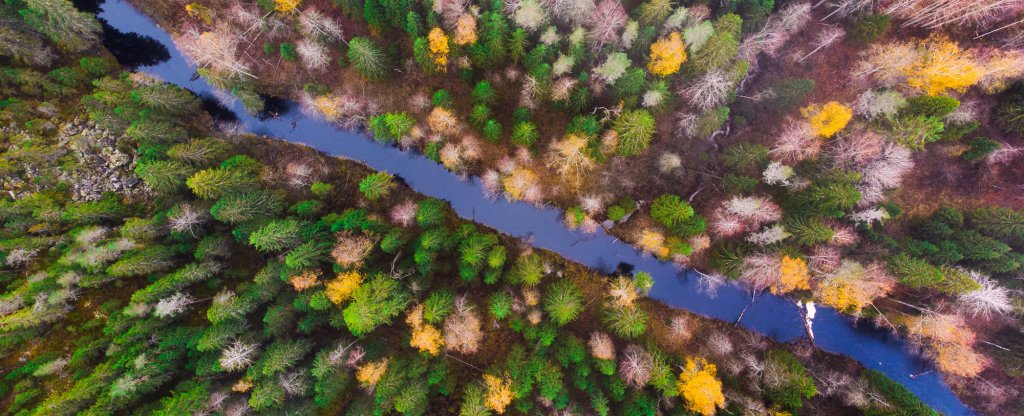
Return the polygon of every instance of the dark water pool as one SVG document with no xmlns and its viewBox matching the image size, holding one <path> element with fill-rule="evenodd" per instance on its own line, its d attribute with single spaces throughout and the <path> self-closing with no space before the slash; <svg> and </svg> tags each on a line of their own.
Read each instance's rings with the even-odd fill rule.
<svg viewBox="0 0 1024 416">
<path fill-rule="evenodd" d="M 735 321 L 746 306 L 740 325 L 783 342 L 806 336 L 797 306 L 789 299 L 762 293 L 751 302 L 750 294 L 742 288 L 728 285 L 720 288 L 713 299 L 700 290 L 696 273 L 652 258 L 602 232 L 587 234 L 567 229 L 561 224 L 562 212 L 553 208 L 541 208 L 524 203 L 488 199 L 484 195 L 479 178 L 461 178 L 424 156 L 380 144 L 359 133 L 340 129 L 321 119 L 301 114 L 296 105 L 288 106 L 289 110 L 275 118 L 262 120 L 247 114 L 239 102 L 228 107 L 246 131 L 308 145 L 329 154 L 363 162 L 374 169 L 387 171 L 404 179 L 407 184 L 420 193 L 449 201 L 458 215 L 514 236 L 526 239 L 535 246 L 549 250 L 603 272 L 609 272 L 624 263 L 652 274 L 656 282 L 649 296 L 670 305 L 729 322 Z M 849 356 L 901 383 L 938 411 L 948 415 L 969 415 L 974 413 L 960 402 L 927 362 L 915 355 L 904 341 L 866 325 L 860 325 L 831 309 L 819 307 L 813 322 L 816 344 L 824 350 Z M 175 47 L 169 34 L 123 0 L 108 0 L 99 15 L 121 33 L 135 33 L 150 38 L 169 51 L 169 58 L 156 64 L 139 66 L 140 70 L 186 88 L 203 97 L 212 97 L 215 90 L 202 79 L 192 80 L 194 69 Z M 132 56 L 155 49 L 152 42 L 144 42 L 133 51 Z"/>
</svg>

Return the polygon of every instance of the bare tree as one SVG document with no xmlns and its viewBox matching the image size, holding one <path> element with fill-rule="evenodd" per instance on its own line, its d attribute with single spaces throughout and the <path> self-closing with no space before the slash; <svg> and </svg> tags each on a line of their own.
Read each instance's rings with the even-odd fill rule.
<svg viewBox="0 0 1024 416">
<path fill-rule="evenodd" d="M 777 283 L 780 278 L 780 257 L 767 254 L 755 254 L 745 258 L 741 267 L 741 279 L 750 286 L 755 292 L 759 292 Z"/>
<path fill-rule="evenodd" d="M 827 48 L 839 41 L 845 36 L 845 30 L 838 26 L 828 26 L 816 35 L 815 42 L 814 41 L 815 48 L 811 51 L 799 59 L 798 62 L 802 62 L 812 55 L 823 49 Z"/>
<path fill-rule="evenodd" d="M 257 78 L 251 72 L 249 65 L 244 62 L 237 53 L 241 39 L 227 30 L 222 31 L 198 33 L 194 31 L 189 32 L 176 39 L 176 44 L 180 45 L 184 53 L 192 59 L 199 66 L 209 68 L 231 77 L 244 76 L 251 78 Z"/>
<path fill-rule="evenodd" d="M 317 42 L 307 39 L 298 41 L 296 51 L 303 64 L 308 68 L 318 70 L 327 67 L 330 61 L 330 57 L 326 48 Z"/>
<path fill-rule="evenodd" d="M 154 316 L 161 318 L 168 317 L 172 317 L 184 311 L 186 307 L 195 302 L 194 298 L 190 294 L 178 292 L 167 298 L 161 299 L 154 308 Z"/>
<path fill-rule="evenodd" d="M 227 348 L 223 350 L 221 356 L 218 360 L 220 367 L 230 372 L 239 371 L 249 367 L 253 363 L 258 345 L 248 343 L 238 340 L 230 344 Z"/>
<path fill-rule="evenodd" d="M 972 316 L 978 316 L 988 319 L 993 315 L 1004 315 L 1014 310 L 1014 308 L 1009 289 L 1000 285 L 994 280 L 975 271 L 968 271 L 969 276 L 979 283 L 980 288 L 959 296 L 958 303 L 964 311 Z"/>
<path fill-rule="evenodd" d="M 465 296 L 461 296 L 456 299 L 455 304 L 454 312 L 447 317 L 444 324 L 444 331 L 445 347 L 450 350 L 464 354 L 474 354 L 479 348 L 483 336 L 479 316 Z"/>
<path fill-rule="evenodd" d="M 903 27 L 914 26 L 933 29 L 949 25 L 983 27 L 995 22 L 1003 21 L 1009 18 L 1015 18 L 1023 6 L 1020 0 L 896 0 L 884 12 L 904 20 Z"/>
<path fill-rule="evenodd" d="M 620 359 L 619 366 L 619 371 L 624 381 L 629 385 L 635 388 L 641 388 L 649 382 L 651 377 L 654 365 L 653 357 L 644 349 L 634 344 L 630 344 L 625 349 Z"/>
<path fill-rule="evenodd" d="M 303 11 L 299 17 L 300 31 L 306 36 L 318 38 L 330 41 L 337 41 L 342 39 L 342 31 L 338 23 L 316 9 L 310 8 Z"/>
<path fill-rule="evenodd" d="M 626 12 L 619 0 L 602 0 L 597 5 L 588 19 L 590 30 L 588 34 L 591 45 L 595 50 L 599 50 L 605 46 L 617 41 L 619 37 L 619 32 L 625 25 L 628 17 Z"/>
<path fill-rule="evenodd" d="M 596 331 L 591 333 L 591 336 L 588 342 L 592 357 L 603 360 L 611 360 L 615 359 L 615 346 L 611 337 L 607 333 Z"/>
<path fill-rule="evenodd" d="M 702 112 L 719 107 L 725 100 L 734 87 L 734 83 L 731 76 L 721 69 L 714 69 L 695 81 L 685 88 L 680 90 L 679 94 L 687 100 L 694 108 L 698 109 Z"/>
<path fill-rule="evenodd" d="M 804 122 L 789 120 L 785 129 L 778 137 L 769 154 L 778 158 L 782 161 L 788 163 L 795 163 L 814 156 L 820 152 L 821 146 L 821 142 L 813 134 L 809 125 Z"/>
</svg>

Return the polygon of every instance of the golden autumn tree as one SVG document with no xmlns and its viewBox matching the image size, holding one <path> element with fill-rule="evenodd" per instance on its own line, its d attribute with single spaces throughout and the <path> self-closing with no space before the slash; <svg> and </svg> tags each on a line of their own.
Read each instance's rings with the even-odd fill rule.
<svg viewBox="0 0 1024 416">
<path fill-rule="evenodd" d="M 385 358 L 379 360 L 368 362 L 359 367 L 356 372 L 356 379 L 365 390 L 372 390 L 381 379 L 388 368 L 389 360 Z"/>
<path fill-rule="evenodd" d="M 504 190 L 509 200 L 517 200 L 529 199 L 529 191 L 536 186 L 538 179 L 537 175 L 532 171 L 523 167 L 518 167 L 513 170 L 511 174 L 503 179 Z"/>
<path fill-rule="evenodd" d="M 794 258 L 787 255 L 781 258 L 779 280 L 770 288 L 772 293 L 779 294 L 791 292 L 797 290 L 805 290 L 810 288 L 809 283 L 810 277 L 806 261 L 800 258 Z"/>
<path fill-rule="evenodd" d="M 428 116 L 427 123 L 432 131 L 445 135 L 451 135 L 457 133 L 459 129 L 459 122 L 456 116 L 449 109 L 439 106 L 434 108 Z"/>
<path fill-rule="evenodd" d="M 489 374 L 484 374 L 483 378 L 486 389 L 485 405 L 492 410 L 499 414 L 503 414 L 506 408 L 514 398 L 514 394 L 511 386 L 511 382 L 497 376 Z"/>
<path fill-rule="evenodd" d="M 680 374 L 677 386 L 679 393 L 686 402 L 687 410 L 706 416 L 714 415 L 717 409 L 724 407 L 725 399 L 722 390 L 722 382 L 716 378 L 716 365 L 708 363 L 705 359 L 688 357 L 683 370 Z"/>
<path fill-rule="evenodd" d="M 667 257 L 669 254 L 669 250 L 665 243 L 666 239 L 662 233 L 649 229 L 642 229 L 638 237 L 637 244 L 641 249 L 658 257 Z"/>
<path fill-rule="evenodd" d="M 296 12 L 298 8 L 301 4 L 303 0 L 274 0 L 275 6 L 275 10 L 280 13 L 289 13 Z"/>
<path fill-rule="evenodd" d="M 448 41 L 449 41 L 448 37 L 441 28 L 435 27 L 428 34 L 428 48 L 431 58 L 436 66 L 436 69 L 445 73 L 448 60 L 449 46 Z"/>
<path fill-rule="evenodd" d="M 820 136 L 828 138 L 833 136 L 844 128 L 854 116 L 851 108 L 834 101 L 826 103 L 822 106 L 814 105 L 806 107 L 801 110 L 802 114 L 807 117 L 813 132 Z"/>
<path fill-rule="evenodd" d="M 666 77 L 679 71 L 680 67 L 686 60 L 685 45 L 679 32 L 673 32 L 666 38 L 662 38 L 650 45 L 650 60 L 648 64 L 648 70 L 652 73 L 662 77 Z"/>
<path fill-rule="evenodd" d="M 424 309 L 423 305 L 419 304 L 409 312 L 406 322 L 412 329 L 412 335 L 410 341 L 410 346 L 418 348 L 422 352 L 427 352 L 432 355 L 438 355 L 444 343 L 444 340 L 439 330 L 431 324 L 425 323 L 423 319 Z"/>
<path fill-rule="evenodd" d="M 973 55 L 967 51 L 962 51 L 956 43 L 944 36 L 932 36 L 918 46 L 925 51 L 914 63 L 905 69 L 909 86 L 922 91 L 930 95 L 938 95 L 950 90 L 961 92 L 980 81 L 982 77 L 983 71 L 980 65 L 976 64 Z"/>
<path fill-rule="evenodd" d="M 327 284 L 325 293 L 329 300 L 335 304 L 339 304 L 350 299 L 363 280 L 363 276 L 357 271 L 349 271 L 341 273 L 333 280 Z"/>
<path fill-rule="evenodd" d="M 814 289 L 814 297 L 817 301 L 841 311 L 855 312 L 863 308 L 879 297 L 884 296 L 892 290 L 896 282 L 881 263 L 873 263 L 866 267 L 855 261 L 849 260 L 843 260 L 837 269 L 818 282 Z"/>
<path fill-rule="evenodd" d="M 464 13 L 458 18 L 452 40 L 457 45 L 463 46 L 469 44 L 474 44 L 477 40 L 477 20 L 471 13 Z"/>
</svg>

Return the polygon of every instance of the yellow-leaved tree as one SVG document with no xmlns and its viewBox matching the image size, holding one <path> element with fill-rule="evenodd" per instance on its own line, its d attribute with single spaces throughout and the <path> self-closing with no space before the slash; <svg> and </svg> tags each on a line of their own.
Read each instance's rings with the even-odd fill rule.
<svg viewBox="0 0 1024 416">
<path fill-rule="evenodd" d="M 422 352 L 427 352 L 435 356 L 439 354 L 440 350 L 444 343 L 443 337 L 438 329 L 432 325 L 423 321 L 424 306 L 419 304 L 409 312 L 406 322 L 412 329 L 412 335 L 410 341 L 410 346 L 418 348 Z"/>
<path fill-rule="evenodd" d="M 327 284 L 325 294 L 332 303 L 339 304 L 350 299 L 363 280 L 363 276 L 357 271 L 350 271 L 341 273 L 333 280 Z"/>
<path fill-rule="evenodd" d="M 494 375 L 488 374 L 484 374 L 483 378 L 486 389 L 485 405 L 492 410 L 502 415 L 506 408 L 511 402 L 514 397 L 510 382 Z"/>
<path fill-rule="evenodd" d="M 639 245 L 642 250 L 653 254 L 658 257 L 667 257 L 669 253 L 669 249 L 665 244 L 665 237 L 662 233 L 649 229 L 642 229 L 639 235 L 637 245 Z"/>
<path fill-rule="evenodd" d="M 289 13 L 297 11 L 297 9 L 301 4 L 303 0 L 275 0 L 275 10 L 280 13 Z"/>
<path fill-rule="evenodd" d="M 475 43 L 477 40 L 477 22 L 475 17 L 470 13 L 463 13 L 459 18 L 457 22 L 453 37 L 453 42 L 457 45 L 461 46 Z"/>
<path fill-rule="evenodd" d="M 983 73 L 982 69 L 975 61 L 973 56 L 970 52 L 961 50 L 957 44 L 944 36 L 932 36 L 919 45 L 924 51 L 914 63 L 905 69 L 907 77 L 907 84 L 930 95 L 938 95 L 950 90 L 961 92 L 980 81 Z"/>
<path fill-rule="evenodd" d="M 834 101 L 831 101 L 821 106 L 815 105 L 806 107 L 801 110 L 802 114 L 807 117 L 813 132 L 820 136 L 828 138 L 833 136 L 844 128 L 854 116 L 851 108 Z"/>
<path fill-rule="evenodd" d="M 428 34 L 428 48 L 437 70 L 445 73 L 448 60 L 449 47 L 448 42 L 448 37 L 441 28 L 435 27 Z"/>
<path fill-rule="evenodd" d="M 536 187 L 538 178 L 536 174 L 530 170 L 522 167 L 516 167 L 510 175 L 503 179 L 504 190 L 509 200 L 521 200 L 526 199 L 531 200 L 529 193 L 531 189 Z"/>
<path fill-rule="evenodd" d="M 795 258 L 788 256 L 783 256 L 780 262 L 780 277 L 777 283 L 771 286 L 771 292 L 777 294 L 787 293 L 797 290 L 810 289 L 809 282 L 810 277 L 806 262 L 800 258 Z"/>
<path fill-rule="evenodd" d="M 666 77 L 679 71 L 680 67 L 687 59 L 684 43 L 681 36 L 678 32 L 672 32 L 668 37 L 659 39 L 650 46 L 650 60 L 648 64 L 648 70 L 652 73 L 662 77 Z"/>
<path fill-rule="evenodd" d="M 705 359 L 688 357 L 684 368 L 679 377 L 677 384 L 678 391 L 685 401 L 688 410 L 706 416 L 714 415 L 717 409 L 724 407 L 725 398 L 722 392 L 722 383 L 716 377 L 716 366 L 707 362 Z"/>
<path fill-rule="evenodd" d="M 359 367 L 356 373 L 356 379 L 364 389 L 372 390 L 380 380 L 388 368 L 389 360 L 386 358 L 380 360 L 368 362 Z"/>
</svg>

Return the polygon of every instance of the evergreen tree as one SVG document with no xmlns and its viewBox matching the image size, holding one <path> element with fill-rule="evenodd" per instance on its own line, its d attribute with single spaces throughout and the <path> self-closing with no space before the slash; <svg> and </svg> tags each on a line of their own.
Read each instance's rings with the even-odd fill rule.
<svg viewBox="0 0 1024 416">
<path fill-rule="evenodd" d="M 647 110 L 631 110 L 625 112 L 617 118 L 615 120 L 612 127 L 618 135 L 618 142 L 616 148 L 617 153 L 623 156 L 635 156 L 645 151 L 655 131 L 655 125 L 653 116 Z"/>
<path fill-rule="evenodd" d="M 347 56 L 348 61 L 352 67 L 364 77 L 370 80 L 379 80 L 384 78 L 386 67 L 386 57 L 384 53 L 372 40 L 361 37 L 356 37 L 349 40 Z M 368 4 L 375 0 L 367 1 Z"/>
<path fill-rule="evenodd" d="M 376 201 L 386 196 L 394 188 L 395 183 L 392 175 L 386 172 L 378 172 L 369 175 L 360 181 L 359 186 L 360 191 L 369 201 Z"/>
</svg>

